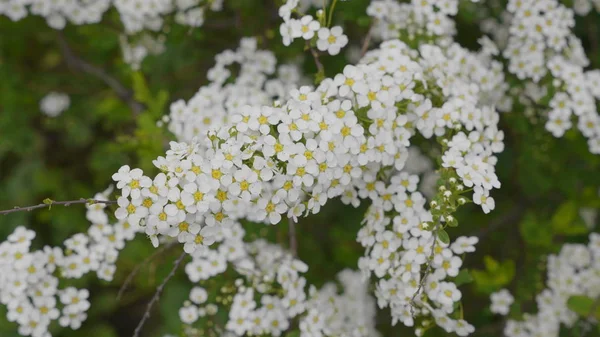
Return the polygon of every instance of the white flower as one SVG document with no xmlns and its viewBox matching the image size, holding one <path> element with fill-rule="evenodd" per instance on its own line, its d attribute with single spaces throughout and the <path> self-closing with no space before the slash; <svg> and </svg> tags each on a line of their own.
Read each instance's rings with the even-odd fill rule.
<svg viewBox="0 0 600 337">
<path fill-rule="evenodd" d="M 455 242 L 452 243 L 450 247 L 455 254 L 459 255 L 465 253 L 473 252 L 475 251 L 475 247 L 474 246 L 479 240 L 477 237 L 473 236 L 474 237 L 469 237 L 461 236 L 456 239 Z"/>
<path fill-rule="evenodd" d="M 197 307 L 193 305 L 191 305 L 180 308 L 179 312 L 179 316 L 182 322 L 186 324 L 191 324 L 195 322 L 198 318 L 199 317 L 198 312 L 198 307 Z"/>
<path fill-rule="evenodd" d="M 490 295 L 491 303 L 490 309 L 492 313 L 503 315 L 507 315 L 510 309 L 510 305 L 514 302 L 514 298 L 507 289 L 503 289 Z"/>
<path fill-rule="evenodd" d="M 459 301 L 461 298 L 461 292 L 457 289 L 455 284 L 450 282 L 440 282 L 440 289 L 438 295 L 436 299 L 439 303 L 445 306 L 450 307 L 454 304 L 452 303 Z"/>
<path fill-rule="evenodd" d="M 45 114 L 50 117 L 56 117 L 68 108 L 70 104 L 70 100 L 69 96 L 63 93 L 51 92 L 40 101 L 40 110 Z"/>
<path fill-rule="evenodd" d="M 204 288 L 200 287 L 193 287 L 190 293 L 190 300 L 197 304 L 201 304 L 207 301 L 208 295 L 207 291 Z"/>
<path fill-rule="evenodd" d="M 343 34 L 343 29 L 339 26 L 335 26 L 330 29 L 324 27 L 319 29 L 318 32 L 317 48 L 321 51 L 327 51 L 331 55 L 337 55 L 340 51 L 348 42 L 347 36 Z"/>
<path fill-rule="evenodd" d="M 301 37 L 306 40 L 310 40 L 314 35 L 315 31 L 319 30 L 320 26 L 319 22 L 313 19 L 312 15 L 307 15 L 298 20 L 291 21 L 292 35 L 295 39 Z"/>
</svg>

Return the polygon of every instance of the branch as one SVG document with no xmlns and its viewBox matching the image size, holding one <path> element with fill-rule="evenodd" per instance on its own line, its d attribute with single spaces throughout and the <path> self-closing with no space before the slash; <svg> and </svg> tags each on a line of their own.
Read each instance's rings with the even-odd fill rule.
<svg viewBox="0 0 600 337">
<path fill-rule="evenodd" d="M 89 199 L 82 198 L 78 200 L 62 201 L 56 201 L 49 199 L 45 199 L 42 204 L 35 205 L 23 207 L 19 207 L 15 206 L 13 209 L 5 210 L 0 211 L 0 215 L 4 215 L 15 212 L 24 211 L 31 211 L 36 209 L 48 207 L 49 209 L 53 205 L 60 205 L 68 207 L 72 204 L 87 204 L 91 205 L 96 204 L 116 204 L 116 201 Z"/>
<path fill-rule="evenodd" d="M 414 312 L 415 300 L 416 298 L 422 290 L 425 285 L 426 280 L 430 273 L 431 273 L 432 269 L 433 260 L 435 256 L 435 252 L 437 241 L 437 230 L 440 224 L 438 221 L 432 231 L 433 242 L 425 273 L 423 275 L 420 281 L 417 289 L 410 300 L 410 312 L 412 317 L 414 317 Z"/>
<path fill-rule="evenodd" d="M 291 216 L 288 220 L 289 228 L 289 246 L 293 257 L 297 257 L 298 253 L 297 248 L 297 240 L 295 226 L 295 222 Z"/>
<path fill-rule="evenodd" d="M 141 320 L 136 328 L 134 332 L 133 337 L 139 337 L 139 335 L 143 326 L 150 316 L 150 312 L 153 306 L 158 300 L 167 282 L 174 276 L 176 271 L 180 265 L 187 253 L 183 252 L 182 253 L 175 262 L 173 267 L 170 272 L 160 285 L 158 286 L 154 295 L 148 304 Z"/>
<path fill-rule="evenodd" d="M 116 79 L 111 76 L 100 68 L 91 64 L 77 56 L 69 46 L 62 32 L 59 31 L 57 36 L 59 45 L 68 67 L 73 69 L 77 69 L 93 76 L 99 79 L 112 89 L 114 90 L 118 97 L 128 105 L 136 116 L 145 111 L 145 106 L 136 100 L 135 99 L 132 91 L 128 89 Z"/>
<path fill-rule="evenodd" d="M 372 33 L 374 25 L 372 22 L 371 24 L 364 40 L 363 43 L 361 50 L 361 59 L 365 55 L 368 49 L 372 35 Z"/>
<path fill-rule="evenodd" d="M 178 241 L 174 240 L 158 249 L 153 254 L 149 256 L 132 270 L 127 277 L 118 292 L 116 300 L 119 301 L 127 288 L 142 267 L 161 254 L 175 245 Z"/>
<path fill-rule="evenodd" d="M 319 55 L 317 51 L 313 48 L 310 45 L 309 41 L 306 42 L 307 49 L 309 49 L 312 55 L 316 65 L 318 72 L 319 75 L 320 73 L 323 77 L 325 75 L 325 71 L 323 66 L 319 59 Z"/>
</svg>

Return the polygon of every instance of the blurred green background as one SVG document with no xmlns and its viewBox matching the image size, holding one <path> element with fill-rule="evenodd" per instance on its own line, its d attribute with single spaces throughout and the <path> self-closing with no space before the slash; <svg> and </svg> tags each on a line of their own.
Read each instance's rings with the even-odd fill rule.
<svg viewBox="0 0 600 337">
<path fill-rule="evenodd" d="M 258 36 L 260 48 L 272 50 L 282 63 L 305 53 L 304 67 L 307 75 L 316 73 L 314 63 L 299 41 L 288 47 L 282 47 L 278 30 L 277 3 L 267 1 L 228 0 L 223 12 L 209 12 L 204 27 L 192 29 L 175 25 L 170 18 L 165 25 L 166 51 L 159 55 L 147 57 L 139 71 L 133 71 L 123 60 L 119 44 L 120 23 L 115 11 L 107 13 L 101 24 L 82 26 L 69 25 L 61 33 L 47 27 L 43 19 L 31 16 L 16 23 L 0 16 L 0 209 L 36 204 L 47 198 L 66 200 L 92 197 L 111 183 L 111 175 L 123 164 L 142 168 L 150 175 L 155 172 L 150 161 L 162 153 L 172 136 L 155 125 L 174 99 L 189 99 L 206 80 L 205 75 L 218 52 L 237 47 L 242 36 Z M 522 107 L 516 106 L 512 113 L 501 115 L 501 126 L 505 133 L 506 150 L 499 156 L 498 173 L 503 188 L 493 194 L 498 207 L 487 216 L 475 207 L 464 207 L 457 216 L 460 226 L 450 231 L 450 236 L 475 235 L 480 237 L 477 253 L 467 256 L 464 268 L 469 269 L 472 280 L 462 286 L 465 318 L 478 328 L 474 336 L 501 336 L 503 318 L 489 313 L 489 293 L 505 287 L 517 294 L 512 317 L 518 318 L 520 312 L 535 310 L 533 296 L 543 288 L 546 255 L 558 251 L 564 242 L 586 242 L 588 231 L 579 215 L 581 207 L 600 208 L 600 158 L 589 154 L 585 140 L 574 130 L 558 141 L 545 131 L 543 125 L 523 116 Z M 90 288 L 92 306 L 87 320 L 79 331 L 55 328 L 53 336 L 78 336 L 111 337 L 131 335 L 156 287 L 168 272 L 179 251 L 174 248 L 160 255 L 143 267 L 124 297 L 117 302 L 116 294 L 127 275 L 154 251 L 148 240 L 140 236 L 128 244 L 120 256 L 114 282 L 102 282 L 91 274 L 72 284 Z M 355 269 L 362 249 L 355 239 L 365 207 L 353 209 L 332 201 L 319 215 L 302 220 L 298 227 L 299 257 L 311 266 L 306 278 L 318 286 L 333 278 L 337 272 L 347 267 Z M 37 231 L 36 248 L 46 244 L 59 245 L 70 235 L 88 230 L 84 207 L 79 205 L 12 214 L 0 217 L 0 238 L 6 237 L 16 226 L 23 225 Z M 176 277 L 170 281 L 141 336 L 159 336 L 167 332 L 178 334 L 181 328 L 177 312 L 192 286 L 181 269 Z M 120 81 L 147 108 L 138 115 L 103 81 L 69 65 L 59 40 L 65 40 L 74 54 Z M 353 0 L 337 4 L 334 22 L 343 25 L 352 45 L 360 47 L 371 22 L 365 14 L 367 0 Z M 600 57 L 596 42 L 600 17 L 595 13 L 578 20 L 576 31 L 582 40 L 594 67 L 600 66 Z M 477 48 L 478 32 L 476 14 L 469 6 L 458 15 L 458 41 L 470 48 Z M 40 112 L 39 102 L 50 90 L 68 93 L 72 105 L 58 117 L 50 118 Z M 262 236 L 287 245 L 286 225 L 266 227 L 249 224 L 250 238 Z M 412 330 L 401 326 L 389 327 L 388 312 L 382 311 L 378 318 L 378 327 L 384 336 L 413 336 Z M 335 57 L 321 57 L 328 76 L 336 75 L 348 61 L 343 54 Z M 16 325 L 5 321 L 5 309 L 0 307 L 0 337 L 16 336 Z M 427 336 L 444 336 L 440 329 L 428 331 Z M 564 336 L 579 336 L 579 331 L 566 331 Z"/>
</svg>

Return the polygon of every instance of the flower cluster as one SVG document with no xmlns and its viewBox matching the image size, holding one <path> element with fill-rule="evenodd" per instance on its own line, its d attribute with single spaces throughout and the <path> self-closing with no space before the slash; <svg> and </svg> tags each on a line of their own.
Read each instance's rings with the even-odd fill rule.
<svg viewBox="0 0 600 337">
<path fill-rule="evenodd" d="M 96 23 L 100 22 L 104 13 L 113 7 L 118 11 L 126 32 L 130 34 L 136 33 L 146 29 L 157 31 L 162 28 L 164 16 L 174 13 L 176 22 L 180 24 L 195 27 L 201 26 L 204 21 L 204 13 L 207 7 L 216 12 L 222 8 L 223 0 L 213 0 L 209 1 L 199 0 L 186 0 L 182 1 L 166 0 L 149 0 L 145 1 L 119 0 L 84 0 L 62 1 L 32 0 L 7 0 L 0 3 L 0 15 L 5 15 L 14 21 L 21 20 L 29 14 L 41 16 L 45 18 L 49 26 L 55 29 L 63 29 L 68 22 L 77 25 Z"/>
<path fill-rule="evenodd" d="M 307 281 L 300 275 L 307 271 L 307 266 L 287 253 L 278 245 L 270 244 L 263 240 L 247 243 L 243 242 L 244 232 L 241 226 L 236 223 L 231 228 L 223 229 L 224 233 L 216 238 L 220 243 L 217 249 L 204 248 L 196 250 L 192 255 L 193 260 L 186 265 L 186 273 L 192 283 L 202 282 L 226 271 L 229 264 L 240 276 L 232 287 L 219 287 L 228 294 L 221 304 L 229 306 L 228 322 L 224 325 L 224 329 L 239 336 L 246 334 L 278 336 L 289 328 L 291 319 L 304 312 L 306 296 L 304 289 Z M 190 325 L 211 312 L 208 304 L 204 308 L 196 306 L 207 301 L 206 292 L 193 287 L 189 299 L 180 310 L 180 316 L 183 322 Z"/>
<path fill-rule="evenodd" d="M 332 283 L 326 285 L 319 291 L 312 285 L 306 293 L 307 283 L 302 274 L 306 272 L 308 267 L 299 260 L 295 259 L 278 245 L 268 243 L 262 239 L 247 243 L 243 241 L 244 232 L 241 226 L 237 223 L 216 239 L 220 243 L 217 249 L 205 248 L 196 251 L 192 254 L 193 260 L 186 265 L 186 273 L 192 283 L 203 282 L 227 270 L 229 265 L 239 276 L 233 285 L 218 286 L 223 294 L 216 297 L 221 299 L 219 304 L 228 309 L 228 319 L 224 327 L 225 332 L 234 336 L 253 335 L 280 336 L 290 328 L 295 317 L 299 317 L 300 335 L 304 337 L 313 336 L 337 336 L 347 334 L 355 336 L 377 336 L 375 329 L 375 301 L 368 293 L 368 285 L 361 277 L 360 273 L 347 270 L 341 272 L 338 277 L 345 290 L 342 294 L 338 294 L 336 286 Z M 189 299 L 179 311 L 182 322 L 186 324 L 189 335 L 193 335 L 196 330 L 194 323 L 206 316 L 214 315 L 219 307 L 211 303 L 205 304 L 209 297 L 205 288 L 195 287 L 191 290 Z M 206 329 L 204 322 L 198 325 Z"/>
<path fill-rule="evenodd" d="M 187 103 L 183 100 L 178 100 L 171 104 L 170 113 L 166 118 L 169 129 L 179 141 L 189 142 L 195 137 L 205 134 L 209 128 L 216 129 L 226 125 L 230 120 L 231 116 L 241 113 L 244 106 L 249 105 L 266 105 L 271 103 L 275 100 L 287 99 L 289 92 L 304 80 L 301 76 L 299 67 L 293 64 L 288 64 L 277 66 L 277 60 L 272 52 L 257 49 L 257 42 L 255 38 L 243 38 L 238 49 L 224 51 L 215 57 L 216 64 L 208 72 L 209 84 L 200 88 L 197 92 Z M 238 70 L 233 77 L 231 67 L 238 64 Z M 197 140 L 203 142 L 203 138 Z"/>
<path fill-rule="evenodd" d="M 279 9 L 279 16 L 284 20 L 279 29 L 285 46 L 289 46 L 295 39 L 301 38 L 307 41 L 316 41 L 316 45 L 319 50 L 326 52 L 331 55 L 337 55 L 343 47 L 347 45 L 348 41 L 347 36 L 343 34 L 343 29 L 339 26 L 328 28 L 326 24 L 326 19 L 321 9 L 317 14 L 318 18 L 314 19 L 312 15 L 305 15 L 298 19 L 292 17 L 292 14 L 298 10 L 300 0 L 287 0 Z"/>
<path fill-rule="evenodd" d="M 503 23 L 486 20 L 482 27 L 485 32 L 492 33 L 501 49 L 503 57 L 508 60 L 508 71 L 524 83 L 524 90 L 517 91 L 516 99 L 521 104 L 532 109 L 542 107 L 548 108 L 541 117 L 546 121 L 545 128 L 556 137 L 561 137 L 576 124 L 581 133 L 587 138 L 590 151 L 596 154 L 600 153 L 600 117 L 596 110 L 596 100 L 600 98 L 600 72 L 596 70 L 583 70 L 589 63 L 581 42 L 572 32 L 575 23 L 573 10 L 566 7 L 555 0 L 538 0 L 532 1 L 510 0 L 503 16 Z M 506 110 L 511 109 L 509 104 Z"/>
<path fill-rule="evenodd" d="M 525 313 L 523 321 L 508 320 L 504 330 L 505 335 L 509 337 L 538 336 L 558 337 L 562 325 L 571 328 L 579 316 L 568 308 L 567 301 L 571 296 L 580 295 L 594 299 L 600 296 L 600 234 L 592 233 L 589 237 L 588 245 L 580 244 L 565 244 L 558 255 L 549 255 L 547 265 L 547 272 L 546 289 L 536 296 L 536 300 L 538 311 L 535 315 Z"/>
<path fill-rule="evenodd" d="M 18 226 L 13 233 L 8 236 L 8 240 L 0 243 L 0 268 L 3 272 L 0 276 L 0 302 L 8 307 L 7 320 L 19 324 L 19 334 L 23 336 L 44 337 L 50 336 L 49 329 L 51 323 L 56 320 L 62 326 L 77 330 L 87 317 L 86 313 L 90 306 L 88 290 L 71 287 L 59 289 L 59 279 L 79 278 L 90 272 L 95 272 L 100 279 L 111 281 L 116 268 L 115 265 L 119 252 L 124 246 L 126 241 L 132 239 L 136 232 L 136 228 L 123 221 L 111 226 L 104 210 L 106 204 L 99 204 L 88 205 L 87 218 L 92 224 L 87 233 L 76 234 L 64 241 L 65 248 L 45 246 L 42 250 L 31 251 L 31 243 L 35 236 L 35 232 Z M 105 200 L 111 189 L 96 195 L 97 200 Z"/>
<path fill-rule="evenodd" d="M 585 15 L 589 14 L 595 8 L 596 12 L 600 12 L 600 1 L 598 0 L 574 0 L 573 3 L 573 9 L 577 15 Z"/>
<path fill-rule="evenodd" d="M 491 302 L 490 311 L 493 313 L 502 315 L 506 315 L 510 312 L 510 307 L 514 301 L 514 298 L 507 289 L 503 289 L 490 295 Z"/>
<path fill-rule="evenodd" d="M 149 34 L 144 33 L 137 39 L 132 41 L 125 35 L 121 35 L 119 39 L 124 62 L 131 66 L 132 70 L 139 70 L 142 62 L 147 55 L 158 55 L 165 51 L 164 40 L 164 36 L 160 36 L 156 38 Z"/>
<path fill-rule="evenodd" d="M 125 166 L 113 177 L 122 193 L 116 215 L 119 220 L 142 225 L 156 246 L 160 237 L 176 237 L 190 254 L 213 243 L 222 231 L 235 225 L 237 219 L 243 218 L 256 222 L 279 223 L 284 215 L 293 220 L 300 216 L 317 213 L 330 198 L 341 197 L 345 203 L 358 205 L 361 199 L 371 199 L 373 205 L 367 217 L 365 242 L 386 242 L 371 250 L 372 243 L 365 244 L 374 261 L 388 261 L 370 263 L 368 269 L 380 276 L 389 275 L 404 294 L 380 303 L 391 303 L 397 318 L 410 325 L 411 320 L 401 317 L 415 303 L 406 300 L 406 294 L 421 292 L 418 286 L 426 262 L 434 263 L 440 271 L 430 276 L 438 281 L 457 275 L 461 261 L 440 244 L 439 260 L 429 261 L 422 250 L 436 245 L 432 230 L 457 223 L 450 213 L 469 200 L 461 196 L 466 187 L 473 189 L 473 201 L 487 213 L 495 206 L 489 192 L 500 185 L 494 171 L 495 153 L 503 150 L 503 133 L 497 129 L 498 114 L 492 109 L 503 81 L 496 62 L 485 61 L 454 44 L 444 49 L 433 45 L 423 45 L 417 51 L 396 40 L 383 42 L 381 49 L 367 53 L 362 63 L 356 66 L 346 66 L 343 73 L 322 81 L 317 89 L 306 86 L 291 90 L 285 101 L 268 106 L 253 102 L 240 102 L 223 110 L 223 99 L 199 93 L 194 97 L 203 108 L 194 110 L 182 102 L 172 105 L 170 126 L 174 133 L 193 140 L 189 143 L 172 143 L 165 157 L 160 157 L 153 163 L 163 172 L 153 178 L 144 176 L 140 170 Z M 443 175 L 451 182 L 446 190 L 440 190 L 431 211 L 425 208 L 426 200 L 416 188 L 419 178 L 402 172 L 407 162 L 412 137 L 418 133 L 427 139 L 435 135 L 441 138 Z M 220 88 L 230 74 L 224 66 L 241 59 L 243 65 L 258 54 L 250 40 L 246 40 L 238 52 L 225 52 L 218 59 L 225 59 L 208 73 L 214 83 L 204 88 Z M 470 326 L 460 321 L 456 323 L 446 317 L 461 294 L 448 283 L 451 302 L 440 296 L 431 304 L 419 300 L 421 307 L 433 305 L 430 310 L 448 321 L 447 330 L 468 331 Z M 260 62 L 254 74 L 273 72 L 275 60 L 267 57 L 268 62 Z M 393 221 L 399 227 L 394 231 L 386 231 L 385 226 Z M 225 95 L 226 102 L 235 98 Z M 406 249 L 401 253 L 395 251 L 401 247 Z M 414 260 L 416 250 L 421 258 Z M 231 88 L 242 89 L 232 83 Z"/>
<path fill-rule="evenodd" d="M 310 290 L 310 298 L 307 303 L 307 314 L 300 321 L 299 325 L 301 337 L 318 336 L 341 336 L 376 337 L 380 335 L 375 328 L 376 304 L 368 290 L 368 284 L 361 277 L 360 273 L 349 270 L 343 270 L 337 276 L 344 292 L 339 293 L 337 285 L 331 282 L 326 284 L 318 291 L 312 286 Z"/>
<path fill-rule="evenodd" d="M 409 3 L 401 3 L 391 0 L 373 0 L 367 10 L 367 14 L 375 19 L 373 29 L 373 35 L 384 40 L 402 38 L 406 41 L 430 40 L 434 38 L 447 37 L 455 34 L 455 24 L 451 16 L 457 15 L 458 9 L 458 0 L 413 0 Z"/>
<path fill-rule="evenodd" d="M 70 100 L 69 96 L 63 93 L 51 92 L 44 96 L 40 102 L 40 110 L 45 114 L 50 117 L 56 117 L 68 108 L 70 104 Z"/>
</svg>

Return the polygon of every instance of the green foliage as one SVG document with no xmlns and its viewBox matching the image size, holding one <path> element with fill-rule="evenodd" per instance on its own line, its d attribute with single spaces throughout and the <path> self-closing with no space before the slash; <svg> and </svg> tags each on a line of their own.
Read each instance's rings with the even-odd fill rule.
<svg viewBox="0 0 600 337">
<path fill-rule="evenodd" d="M 437 236 L 440 241 L 445 244 L 449 244 L 450 242 L 450 238 L 448 234 L 445 230 L 442 229 L 437 231 Z"/>
<path fill-rule="evenodd" d="M 567 304 L 568 308 L 579 315 L 581 317 L 586 319 L 591 318 L 600 319 L 600 306 L 598 300 L 585 296 L 572 296 L 568 299 Z"/>
<path fill-rule="evenodd" d="M 474 279 L 468 269 L 462 269 L 456 277 L 455 277 L 453 282 L 458 286 L 462 286 L 461 285 L 470 283 L 474 281 Z"/>
<path fill-rule="evenodd" d="M 506 260 L 502 262 L 497 261 L 490 256 L 485 256 L 484 258 L 485 270 L 472 270 L 471 273 L 476 287 L 478 291 L 487 294 L 497 291 L 509 284 L 515 276 L 515 262 L 511 260 Z"/>
<path fill-rule="evenodd" d="M 535 247 L 548 248 L 552 244 L 553 234 L 553 227 L 547 224 L 543 226 L 544 221 L 540 219 L 534 212 L 528 212 L 523 219 L 519 225 L 520 232 L 524 241 L 529 245 Z"/>
<path fill-rule="evenodd" d="M 555 234 L 570 235 L 580 235 L 588 233 L 588 228 L 587 228 L 578 214 L 579 207 L 575 200 L 569 200 L 559 206 L 559 207 L 553 215 L 551 219 L 552 229 Z"/>
</svg>

